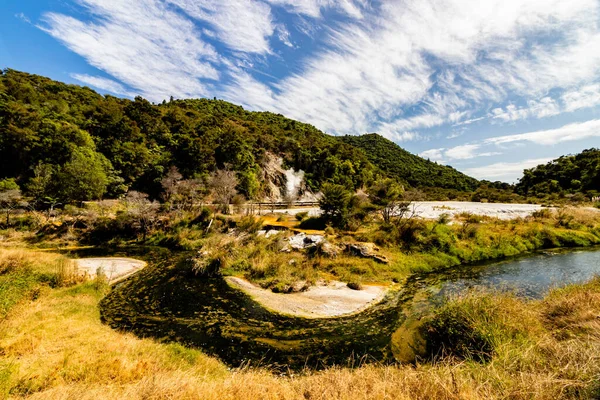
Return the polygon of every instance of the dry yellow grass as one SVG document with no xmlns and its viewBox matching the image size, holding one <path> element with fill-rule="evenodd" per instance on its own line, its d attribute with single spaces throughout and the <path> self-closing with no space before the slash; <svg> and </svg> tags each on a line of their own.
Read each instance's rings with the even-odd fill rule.
<svg viewBox="0 0 600 400">
<path fill-rule="evenodd" d="M 493 301 L 505 307 L 501 315 L 507 326 L 517 325 L 534 335 L 533 339 L 502 343 L 493 359 L 487 364 L 448 360 L 435 364 L 391 366 L 366 365 L 356 369 L 334 368 L 319 372 L 308 372 L 293 376 L 276 376 L 265 370 L 247 368 L 231 370 L 217 360 L 198 351 L 174 344 L 163 344 L 112 330 L 100 322 L 97 304 L 103 294 L 90 283 L 45 291 L 37 300 L 23 303 L 11 312 L 10 317 L 0 323 L 0 395 L 10 398 L 99 400 L 118 399 L 307 399 L 316 400 L 343 399 L 348 400 L 371 399 L 535 399 L 591 398 L 583 389 L 588 389 L 600 372 L 600 340 L 596 318 L 600 313 L 600 280 L 587 285 L 557 291 L 542 302 L 527 303 L 498 296 Z"/>
</svg>

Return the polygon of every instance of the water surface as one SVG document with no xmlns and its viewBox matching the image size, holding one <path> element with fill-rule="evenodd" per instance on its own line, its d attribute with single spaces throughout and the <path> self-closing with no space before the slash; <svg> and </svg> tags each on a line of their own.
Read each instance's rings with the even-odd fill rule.
<svg viewBox="0 0 600 400">
<path fill-rule="evenodd" d="M 100 304 L 102 319 L 114 328 L 133 332 L 140 336 L 178 342 L 201 349 L 236 367 L 245 362 L 289 368 L 320 367 L 358 363 L 360 359 L 394 362 L 398 359 L 398 332 L 406 328 L 415 309 L 426 311 L 449 295 L 480 287 L 514 291 L 519 295 L 531 298 L 541 298 L 550 288 L 586 281 L 600 273 L 600 247 L 588 250 L 540 252 L 528 256 L 491 264 L 463 266 L 446 271 L 410 277 L 402 289 L 388 294 L 382 302 L 358 314 L 322 319 L 307 319 L 271 313 L 241 291 L 231 288 L 221 277 L 203 277 L 195 275 L 183 262 L 190 254 L 145 250 L 136 255 L 149 262 L 149 266 L 114 289 Z"/>
</svg>

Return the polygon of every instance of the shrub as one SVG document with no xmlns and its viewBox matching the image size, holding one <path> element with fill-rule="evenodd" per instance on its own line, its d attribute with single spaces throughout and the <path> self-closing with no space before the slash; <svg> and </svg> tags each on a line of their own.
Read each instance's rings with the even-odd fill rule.
<svg viewBox="0 0 600 400">
<path fill-rule="evenodd" d="M 434 315 L 423 325 L 423 333 L 427 343 L 427 352 L 430 357 L 450 356 L 482 362 L 488 361 L 504 344 L 509 343 L 514 346 L 518 346 L 519 342 L 526 343 L 531 333 L 541 328 L 535 314 L 530 313 L 523 309 L 523 305 L 515 296 L 507 294 L 490 295 L 475 292 L 451 300 L 435 311 Z"/>
<path fill-rule="evenodd" d="M 262 227 L 264 222 L 261 218 L 257 218 L 251 215 L 248 215 L 239 220 L 237 224 L 237 228 L 241 231 L 253 234 L 259 231 Z"/>
<path fill-rule="evenodd" d="M 306 219 L 308 216 L 308 212 L 300 212 L 296 214 L 295 217 L 298 221 L 302 221 Z"/>
<path fill-rule="evenodd" d="M 363 290 L 363 287 L 361 283 L 357 281 L 352 281 L 347 283 L 347 287 L 353 290 Z"/>
<path fill-rule="evenodd" d="M 532 212 L 531 216 L 535 219 L 547 219 L 551 217 L 552 216 L 552 212 L 550 209 L 546 208 L 543 208 Z"/>
<path fill-rule="evenodd" d="M 61 257 L 56 261 L 55 270 L 55 278 L 53 284 L 57 287 L 65 287 L 73 285 L 79 282 L 82 279 L 78 273 L 77 267 L 73 261 L 65 257 Z"/>
<path fill-rule="evenodd" d="M 314 230 L 323 230 L 327 227 L 325 219 L 321 217 L 309 217 L 301 222 L 299 226 L 301 229 Z"/>
</svg>

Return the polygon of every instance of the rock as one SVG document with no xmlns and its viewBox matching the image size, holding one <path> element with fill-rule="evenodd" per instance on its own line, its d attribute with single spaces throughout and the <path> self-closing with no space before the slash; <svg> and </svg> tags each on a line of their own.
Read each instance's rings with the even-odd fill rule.
<svg viewBox="0 0 600 400">
<path fill-rule="evenodd" d="M 277 230 L 268 230 L 265 235 L 266 238 L 268 238 L 275 235 L 279 234 L 283 231 Z"/>
<path fill-rule="evenodd" d="M 386 257 L 375 253 L 375 246 L 371 244 L 359 244 L 351 243 L 346 245 L 346 252 L 359 257 L 365 258 L 369 258 L 379 263 L 384 264 L 388 264 L 389 262 Z"/>
<path fill-rule="evenodd" d="M 318 248 L 320 254 L 331 258 L 336 258 L 340 252 L 340 248 L 337 246 L 325 241 L 320 245 L 319 250 Z"/>
<path fill-rule="evenodd" d="M 289 246 L 292 250 L 303 250 L 309 248 L 314 247 L 318 244 L 324 241 L 324 237 L 321 235 L 307 235 L 304 233 L 300 233 L 288 238 Z M 287 246 L 282 250 L 282 252 L 286 250 Z"/>
</svg>

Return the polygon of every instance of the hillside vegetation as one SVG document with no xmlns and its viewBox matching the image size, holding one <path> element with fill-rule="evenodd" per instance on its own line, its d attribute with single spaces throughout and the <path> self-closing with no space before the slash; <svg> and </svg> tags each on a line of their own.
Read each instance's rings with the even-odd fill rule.
<svg viewBox="0 0 600 400">
<path fill-rule="evenodd" d="M 524 175 L 516 186 L 516 191 L 526 196 L 533 196 L 542 197 L 550 195 L 561 196 L 573 195 L 579 193 L 591 198 L 600 195 L 600 149 L 596 149 L 592 148 L 575 155 L 568 155 L 560 157 L 546 164 L 542 164 L 530 169 L 524 170 Z"/>
<path fill-rule="evenodd" d="M 345 136 L 338 138 L 343 142 L 363 150 L 371 162 L 376 165 L 390 177 L 406 183 L 413 187 L 434 187 L 448 189 L 454 189 L 462 191 L 474 191 L 479 185 L 478 181 L 458 171 L 451 167 L 438 164 L 414 155 L 399 146 L 393 142 L 377 134 L 368 134 L 359 136 Z"/>
<path fill-rule="evenodd" d="M 265 166 L 269 161 L 268 153 L 283 157 L 285 166 L 304 170 L 307 186 L 317 191 L 324 182 L 339 184 L 349 189 L 357 189 L 369 184 L 378 176 L 386 174 L 415 186 L 435 185 L 463 190 L 473 188 L 477 182 L 449 168 L 430 163 L 408 153 L 380 137 L 395 153 L 388 154 L 344 140 L 327 135 L 310 125 L 267 112 L 251 112 L 225 101 L 202 99 L 173 100 L 156 105 L 140 97 L 131 100 L 101 95 L 86 87 L 65 84 L 43 77 L 8 69 L 0 73 L 0 178 L 11 178 L 30 195 L 55 198 L 62 202 L 77 201 L 118 196 L 132 189 L 158 197 L 162 180 L 175 165 L 185 179 L 196 178 L 204 179 L 218 169 L 231 169 L 237 173 L 237 190 L 248 199 L 263 198 L 269 195 Z M 436 178 L 432 184 L 429 179 L 431 172 Z M 376 154 L 366 156 L 372 149 Z"/>
</svg>

